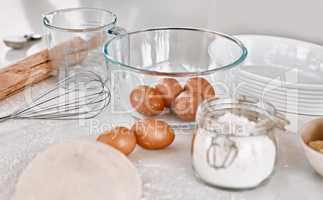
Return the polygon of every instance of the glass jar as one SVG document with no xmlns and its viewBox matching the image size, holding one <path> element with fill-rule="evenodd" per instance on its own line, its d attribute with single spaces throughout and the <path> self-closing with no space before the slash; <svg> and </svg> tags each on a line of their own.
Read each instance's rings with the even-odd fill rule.
<svg viewBox="0 0 323 200">
<path fill-rule="evenodd" d="M 185 116 L 181 118 L 175 115 L 173 107 L 170 104 L 161 108 L 156 113 L 152 106 L 148 105 L 143 101 L 146 113 L 140 112 L 131 105 L 130 95 L 136 89 L 143 86 L 153 88 L 163 79 L 175 79 L 183 88 L 189 79 L 198 77 L 207 80 L 212 86 L 216 90 L 216 94 L 230 93 L 233 81 L 232 74 L 236 71 L 247 56 L 247 50 L 241 42 L 234 37 L 224 34 L 212 31 L 190 28 L 172 27 L 174 28 L 155 28 L 118 35 L 118 36 L 108 41 L 104 48 L 104 53 L 106 60 L 106 64 L 110 71 L 111 77 L 112 102 L 111 103 L 113 111 L 120 113 L 129 113 L 136 119 L 140 119 L 151 118 L 164 120 L 174 128 L 191 128 L 195 126 L 195 117 L 197 106 L 187 107 L 188 115 L 195 114 L 192 118 L 183 120 Z M 159 114 L 146 114 L 150 112 Z M 176 87 L 170 87 L 171 91 Z M 201 87 L 201 90 L 206 89 Z"/>
<path fill-rule="evenodd" d="M 192 147 L 192 163 L 194 171 L 197 177 L 204 182 L 210 185 L 226 189 L 232 189 L 236 190 L 256 188 L 270 178 L 274 171 L 277 159 L 277 143 L 275 138 L 275 134 L 278 129 L 283 129 L 289 123 L 282 114 L 278 113 L 272 105 L 252 97 L 238 96 L 234 98 L 210 99 L 202 103 L 199 108 L 197 114 L 197 128 L 193 138 Z"/>
</svg>

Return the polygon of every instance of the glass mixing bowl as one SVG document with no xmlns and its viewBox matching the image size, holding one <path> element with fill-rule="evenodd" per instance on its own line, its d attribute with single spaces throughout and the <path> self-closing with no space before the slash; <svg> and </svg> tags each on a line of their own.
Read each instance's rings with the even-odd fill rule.
<svg viewBox="0 0 323 200">
<path fill-rule="evenodd" d="M 195 124 L 195 120 L 187 121 L 183 121 L 176 116 L 170 108 L 165 108 L 160 114 L 152 116 L 148 116 L 138 113 L 133 107 L 130 101 L 130 94 L 138 85 L 145 85 L 153 87 L 163 78 L 171 78 L 176 79 L 183 87 L 187 80 L 194 77 L 200 77 L 206 79 L 215 89 L 217 94 L 229 93 L 233 93 L 234 81 L 233 74 L 238 67 L 245 59 L 247 55 L 247 50 L 239 40 L 231 36 L 216 32 L 191 28 L 154 28 L 150 29 L 120 34 L 114 33 L 116 36 L 105 44 L 104 49 L 104 53 L 109 74 L 110 85 L 112 92 L 112 106 L 113 112 L 129 113 L 137 119 L 153 118 L 165 120 L 173 127 L 178 128 L 192 128 Z M 212 53 L 209 52 L 209 47 L 212 42 Z M 217 56 L 216 52 L 221 52 Z M 206 89 L 202 87 L 201 90 Z"/>
</svg>

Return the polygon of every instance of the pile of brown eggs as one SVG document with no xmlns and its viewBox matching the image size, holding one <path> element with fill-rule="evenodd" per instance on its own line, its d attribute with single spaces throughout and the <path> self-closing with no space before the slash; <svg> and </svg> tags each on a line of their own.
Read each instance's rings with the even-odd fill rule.
<svg viewBox="0 0 323 200">
<path fill-rule="evenodd" d="M 165 122 L 160 120 L 152 119 L 148 119 L 144 120 L 138 121 L 129 129 L 125 127 L 117 127 L 111 130 L 105 132 L 97 137 L 97 141 L 109 145 L 122 152 L 123 154 L 128 155 L 134 150 L 137 144 L 145 149 L 152 150 L 157 150 L 165 148 L 172 144 L 175 138 L 174 130 Z"/>
<path fill-rule="evenodd" d="M 200 103 L 204 100 L 215 96 L 216 94 L 215 90 L 212 86 L 206 79 L 199 77 L 194 77 L 187 81 L 184 87 L 175 79 L 171 78 L 167 78 L 161 79 L 155 87 L 151 87 L 146 85 L 142 85 L 137 87 L 131 92 L 130 97 L 130 101 L 131 105 L 137 112 L 146 116 L 155 116 L 161 114 L 165 108 L 168 108 L 180 119 L 187 122 L 191 122 L 195 120 L 196 111 Z"/>
<path fill-rule="evenodd" d="M 216 94 L 215 90 L 207 80 L 199 77 L 194 77 L 187 81 L 184 87 L 175 79 L 171 78 L 167 78 L 161 79 L 155 87 L 151 87 L 146 85 L 142 85 L 135 88 L 130 95 L 130 102 L 133 108 L 138 112 L 146 116 L 155 116 L 161 114 L 167 107 L 180 119 L 187 122 L 191 122 L 195 120 L 196 111 L 200 103 L 204 100 L 215 96 Z M 97 140 L 98 141 L 111 146 L 128 156 L 135 148 L 137 144 L 145 149 L 152 150 L 156 150 L 165 148 L 172 144 L 175 138 L 174 130 L 164 121 L 156 119 L 143 119 L 145 120 L 138 121 L 129 129 L 125 127 L 117 127 L 111 130 L 105 132 L 98 137 Z"/>
</svg>

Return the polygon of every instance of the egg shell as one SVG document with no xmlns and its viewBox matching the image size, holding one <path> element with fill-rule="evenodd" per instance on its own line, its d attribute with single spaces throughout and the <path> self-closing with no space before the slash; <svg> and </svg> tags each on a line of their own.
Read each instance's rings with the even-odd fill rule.
<svg viewBox="0 0 323 200">
<path fill-rule="evenodd" d="M 128 155 L 135 149 L 136 143 L 136 138 L 134 132 L 124 127 L 117 127 L 113 129 L 108 131 L 107 131 L 102 134 L 98 136 L 97 141 L 111 146 L 120 151 L 126 155 Z"/>
<path fill-rule="evenodd" d="M 215 97 L 216 93 L 215 89 L 213 87 L 206 79 L 199 77 L 193 77 L 187 81 L 184 87 L 185 90 L 189 90 L 191 92 L 203 94 L 202 95 L 203 100 L 211 98 L 211 97 Z"/>
<path fill-rule="evenodd" d="M 155 150 L 162 149 L 167 147 L 171 144 L 172 144 L 175 138 L 174 130 L 165 122 L 160 120 L 152 119 L 144 119 L 146 120 L 139 121 L 135 123 L 132 127 L 132 129 L 136 136 L 137 144 L 146 149 Z"/>
<path fill-rule="evenodd" d="M 130 97 L 130 102 L 133 108 L 138 112 L 144 115 L 148 116 L 152 116 L 160 114 L 164 109 L 165 107 L 165 102 L 163 97 L 161 93 L 156 89 L 148 86 L 142 85 L 137 87 L 131 92 Z"/>
<path fill-rule="evenodd" d="M 176 97 L 179 93 L 183 91 L 183 87 L 181 85 L 176 79 L 172 78 L 164 78 L 160 80 L 156 86 L 156 90 L 157 88 L 163 96 L 165 100 L 165 103 L 166 107 L 170 107 L 172 102 Z"/>
<path fill-rule="evenodd" d="M 196 113 L 199 105 L 203 100 L 203 98 L 201 94 L 200 93 L 192 92 L 185 90 L 176 97 L 172 104 L 172 110 L 177 116 L 179 118 L 184 121 L 189 122 L 195 121 Z"/>
</svg>

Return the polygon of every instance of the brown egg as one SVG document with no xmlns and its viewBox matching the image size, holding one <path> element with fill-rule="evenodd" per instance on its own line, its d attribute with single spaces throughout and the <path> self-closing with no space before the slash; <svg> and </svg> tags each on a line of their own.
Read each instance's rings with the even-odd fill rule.
<svg viewBox="0 0 323 200">
<path fill-rule="evenodd" d="M 147 119 L 145 120 L 139 121 L 137 122 L 133 125 L 131 130 L 135 133 L 137 142 L 137 144 L 146 149 L 156 150 L 165 148 L 174 142 L 175 136 L 173 129 L 165 122 L 160 120 L 152 119 Z"/>
<path fill-rule="evenodd" d="M 176 97 L 172 104 L 172 110 L 178 117 L 179 118 L 184 121 L 191 122 L 195 120 L 197 109 L 199 105 L 203 100 L 202 96 L 200 93 L 192 92 L 185 90 Z"/>
<path fill-rule="evenodd" d="M 102 134 L 98 136 L 97 141 L 105 144 L 110 145 L 120 151 L 126 155 L 128 155 L 135 149 L 136 143 L 136 138 L 133 131 L 129 130 L 128 128 L 122 127 L 118 127 L 108 131 L 107 131 Z"/>
<path fill-rule="evenodd" d="M 200 77 L 194 77 L 190 79 L 189 79 L 186 84 L 184 88 L 186 89 L 184 90 L 189 90 L 189 91 L 198 93 L 202 94 L 203 101 L 204 100 L 215 96 L 215 90 L 211 84 L 205 79 Z"/>
<path fill-rule="evenodd" d="M 172 78 L 162 78 L 156 86 L 156 90 L 157 88 L 163 96 L 165 100 L 165 103 L 166 107 L 170 107 L 172 102 L 176 97 L 179 93 L 183 91 L 183 88 L 177 80 Z"/>
<path fill-rule="evenodd" d="M 162 95 L 157 89 L 142 85 L 137 87 L 131 92 L 130 97 L 130 102 L 133 108 L 138 112 L 144 115 L 148 116 L 152 116 L 160 114 L 164 109 L 165 107 L 165 102 L 162 96 Z"/>
</svg>

